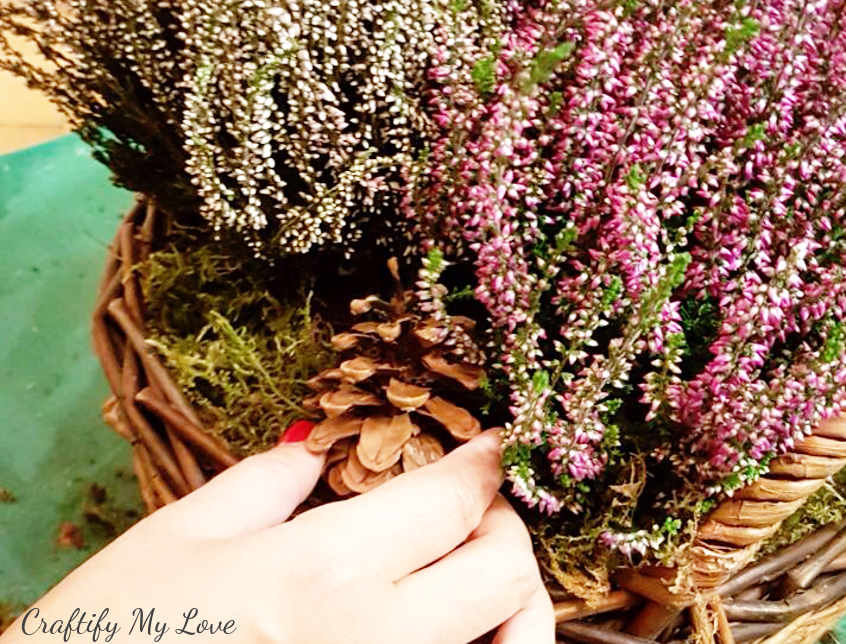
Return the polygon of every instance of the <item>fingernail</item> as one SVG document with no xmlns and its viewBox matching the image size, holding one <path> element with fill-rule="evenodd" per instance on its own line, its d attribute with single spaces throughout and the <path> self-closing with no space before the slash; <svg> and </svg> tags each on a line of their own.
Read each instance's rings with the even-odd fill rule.
<svg viewBox="0 0 846 644">
<path fill-rule="evenodd" d="M 277 444 L 290 443 L 294 443 L 303 441 L 308 438 L 308 437 L 315 425 L 314 422 L 306 420 L 299 420 L 290 425 L 282 434 Z"/>
</svg>

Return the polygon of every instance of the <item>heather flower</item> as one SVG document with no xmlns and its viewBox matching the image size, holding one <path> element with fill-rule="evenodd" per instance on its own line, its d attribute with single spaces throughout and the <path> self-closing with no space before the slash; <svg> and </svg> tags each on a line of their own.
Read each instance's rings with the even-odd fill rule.
<svg viewBox="0 0 846 644">
<path fill-rule="evenodd" d="M 497 37 L 503 12 L 496 2 L 458 3 L 447 0 L 349 0 L 344 2 L 247 0 L 220 2 L 208 0 L 144 0 L 132 2 L 34 0 L 0 4 L 0 66 L 22 75 L 33 86 L 46 92 L 97 150 L 122 185 L 151 195 L 188 218 L 197 209 L 216 235 L 243 238 L 258 254 L 301 253 L 327 245 L 349 251 L 362 243 L 400 242 L 404 233 L 396 213 L 401 173 L 421 152 L 433 129 L 421 103 L 425 71 L 436 57 L 446 57 L 457 71 Z M 3 34 L 20 34 L 38 43 L 47 60 L 43 67 L 29 63 Z"/>
<path fill-rule="evenodd" d="M 504 463 L 516 495 L 550 513 L 584 510 L 586 500 L 610 483 L 626 453 L 646 453 L 656 463 L 670 461 L 678 478 L 697 480 L 710 492 L 730 491 L 765 472 L 768 462 L 842 407 L 846 361 L 843 337 L 846 191 L 846 20 L 839 2 L 679 3 L 599 3 L 568 0 L 509 5 L 509 29 L 468 75 L 437 66 L 429 71 L 428 111 L 440 130 L 426 159 L 407 174 L 410 190 L 402 205 L 425 249 L 438 248 L 447 261 L 473 266 L 476 298 L 484 305 L 491 325 L 492 366 L 510 393 L 510 422 L 506 425 Z M 643 535 L 605 538 L 639 551 Z"/>
</svg>

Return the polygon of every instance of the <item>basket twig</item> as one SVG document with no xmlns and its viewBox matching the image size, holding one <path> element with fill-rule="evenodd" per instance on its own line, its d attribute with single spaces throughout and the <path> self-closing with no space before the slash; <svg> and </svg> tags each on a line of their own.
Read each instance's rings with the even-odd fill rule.
<svg viewBox="0 0 846 644">
<path fill-rule="evenodd" d="M 803 561 L 828 543 L 846 525 L 846 521 L 835 525 L 829 525 L 805 537 L 793 544 L 765 558 L 758 563 L 745 569 L 717 589 L 717 593 L 722 596 L 729 596 L 737 594 L 749 587 L 776 579 L 797 564 Z"/>
<path fill-rule="evenodd" d="M 133 445 L 133 468 L 138 477 L 145 506 L 152 511 L 203 485 L 210 474 L 238 462 L 225 445 L 206 432 L 196 413 L 172 379 L 164 366 L 148 347 L 145 339 L 142 295 L 134 263 L 145 260 L 153 249 L 160 214 L 151 200 L 140 197 L 124 219 L 108 251 L 106 263 L 92 318 L 92 343 L 113 394 L 103 408 L 104 420 Z M 206 456 L 206 461 L 201 464 L 198 454 Z"/>
<path fill-rule="evenodd" d="M 195 446 L 224 467 L 230 467 L 238 462 L 221 443 L 198 427 L 154 394 L 151 388 L 146 388 L 136 394 L 135 399 L 149 409 L 157 413 L 175 431 L 184 439 Z"/>
<path fill-rule="evenodd" d="M 588 616 L 600 614 L 612 611 L 631 608 L 644 601 L 639 595 L 624 590 L 618 590 L 610 593 L 601 599 L 598 603 L 590 604 L 583 600 L 572 600 L 554 604 L 556 622 L 560 623 L 568 621 L 581 619 Z"/>
<path fill-rule="evenodd" d="M 573 621 L 569 621 L 558 625 L 557 630 L 559 634 L 584 644 L 659 644 L 656 640 L 634 636 L 605 628 L 595 626 L 585 623 Z"/>
</svg>

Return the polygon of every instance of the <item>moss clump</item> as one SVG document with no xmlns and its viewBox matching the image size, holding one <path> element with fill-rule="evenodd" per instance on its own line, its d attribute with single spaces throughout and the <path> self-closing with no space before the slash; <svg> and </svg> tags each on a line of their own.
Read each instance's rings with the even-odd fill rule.
<svg viewBox="0 0 846 644">
<path fill-rule="evenodd" d="M 759 553 L 759 558 L 785 547 L 828 524 L 838 522 L 846 517 L 846 469 L 843 469 L 815 493 L 793 514 L 783 521 L 779 529 L 775 534 L 765 541 Z"/>
<path fill-rule="evenodd" d="M 585 507 L 577 523 L 562 517 L 539 519 L 535 516 L 526 517 L 535 545 L 535 552 L 549 587 L 561 586 L 565 594 L 591 602 L 599 599 L 611 589 L 610 577 L 613 570 L 620 567 L 659 565 L 679 569 L 678 583 L 684 583 L 689 562 L 688 553 L 702 518 L 711 508 L 703 502 L 701 491 L 691 482 L 681 482 L 675 495 L 656 497 L 650 491 L 650 463 L 644 456 L 636 454 L 615 465 L 602 495 L 598 496 L 595 503 Z M 654 522 L 638 523 L 635 518 L 646 515 L 642 507 L 649 507 L 648 515 Z"/>
<path fill-rule="evenodd" d="M 148 340 L 162 358 L 175 381 L 195 407 L 207 430 L 225 440 L 236 454 L 244 456 L 269 448 L 278 438 L 280 432 L 296 419 L 311 416 L 299 403 L 307 392 L 305 381 L 333 362 L 330 325 L 313 312 L 309 278 L 276 270 L 255 260 L 227 255 L 212 244 L 199 245 L 191 240 L 154 253 L 137 267 L 145 301 Z"/>
</svg>

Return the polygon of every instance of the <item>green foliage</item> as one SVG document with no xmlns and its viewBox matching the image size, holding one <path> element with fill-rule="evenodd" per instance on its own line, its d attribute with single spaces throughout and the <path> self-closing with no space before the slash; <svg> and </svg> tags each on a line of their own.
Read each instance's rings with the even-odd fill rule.
<svg viewBox="0 0 846 644">
<path fill-rule="evenodd" d="M 542 236 L 532 250 L 534 256 L 554 263 L 560 260 L 562 256 L 571 251 L 574 247 L 574 243 L 579 233 L 574 225 L 570 225 L 555 233 L 554 241 L 549 239 L 547 235 Z"/>
<path fill-rule="evenodd" d="M 554 91 L 549 94 L 549 102 L 548 111 L 550 115 L 555 115 L 560 109 L 563 102 L 563 93 L 560 91 Z"/>
<path fill-rule="evenodd" d="M 683 330 L 683 341 L 685 349 L 685 355 L 693 358 L 691 363 L 695 369 L 710 356 L 708 348 L 716 337 L 720 324 L 717 302 L 711 297 L 698 298 L 689 297 L 682 301 L 680 308 L 681 325 Z"/>
<path fill-rule="evenodd" d="M 549 389 L 550 381 L 550 377 L 548 372 L 544 370 L 539 370 L 534 373 L 532 380 L 533 390 L 538 394 L 543 394 Z"/>
<path fill-rule="evenodd" d="M 576 239 L 578 232 L 575 226 L 571 225 L 558 232 L 555 238 L 555 252 L 559 255 L 569 250 L 573 245 Z"/>
<path fill-rule="evenodd" d="M 735 491 L 744 485 L 743 481 L 739 473 L 734 472 L 724 478 L 721 482 L 721 487 L 724 491 L 729 492 Z"/>
<path fill-rule="evenodd" d="M 575 48 L 575 43 L 570 41 L 565 41 L 553 48 L 540 51 L 536 56 L 532 62 L 529 77 L 529 85 L 532 86 L 547 82 L 555 72 L 560 63 L 571 56 Z"/>
<path fill-rule="evenodd" d="M 645 183 L 646 177 L 638 163 L 634 163 L 630 169 L 626 177 L 626 182 L 629 188 L 633 192 L 635 192 Z"/>
<path fill-rule="evenodd" d="M 624 16 L 629 17 L 635 13 L 639 6 L 639 0 L 622 0 L 621 5 L 623 9 Z"/>
<path fill-rule="evenodd" d="M 769 465 L 775 455 L 772 453 L 767 453 L 760 460 L 756 461 L 748 457 L 746 463 L 736 471 L 723 478 L 719 483 L 723 491 L 730 493 L 750 484 L 758 479 L 769 471 Z"/>
<path fill-rule="evenodd" d="M 483 96 L 487 96 L 491 94 L 495 85 L 496 79 L 495 67 L 496 63 L 496 57 L 492 54 L 476 61 L 471 71 L 471 77 L 478 92 Z"/>
<path fill-rule="evenodd" d="M 601 446 L 603 450 L 608 454 L 609 462 L 618 460 L 620 455 L 621 437 L 621 430 L 619 425 L 614 421 L 623 404 L 623 398 L 609 398 L 602 403 L 604 410 L 600 412 L 600 418 L 605 426 L 605 432 L 602 437 Z"/>
<path fill-rule="evenodd" d="M 475 292 L 473 288 L 469 286 L 466 286 L 458 290 L 452 291 L 443 297 L 443 300 L 448 303 L 465 300 L 471 300 L 475 298 Z"/>
<path fill-rule="evenodd" d="M 690 253 L 684 252 L 673 256 L 665 274 L 654 287 L 645 294 L 640 304 L 640 325 L 643 330 L 650 328 L 655 321 L 665 303 L 669 299 L 673 292 L 684 280 L 685 272 L 691 260 Z"/>
<path fill-rule="evenodd" d="M 155 253 L 137 267 L 147 308 L 148 335 L 151 346 L 158 352 L 180 388 L 195 407 L 208 430 L 226 441 L 241 456 L 264 450 L 274 443 L 282 430 L 295 420 L 311 415 L 299 404 L 307 392 L 306 380 L 333 363 L 334 354 L 329 343 L 331 328 L 312 312 L 311 297 L 306 291 L 307 284 L 301 284 L 282 300 L 272 295 L 264 279 L 269 271 L 257 271 L 251 260 L 242 260 L 224 255 L 209 246 L 202 245 L 185 251 L 172 248 Z"/>
<path fill-rule="evenodd" d="M 428 270 L 434 274 L 438 274 L 443 270 L 444 266 L 443 260 L 444 260 L 443 252 L 438 248 L 433 248 L 427 253 L 426 260 L 426 266 Z"/>
<path fill-rule="evenodd" d="M 620 398 L 611 398 L 604 401 L 605 411 L 601 415 L 604 422 L 606 422 L 615 415 L 623 404 L 623 400 Z"/>
<path fill-rule="evenodd" d="M 531 469 L 532 453 L 529 447 L 523 444 L 515 443 L 504 448 L 501 461 L 504 468 L 515 468 L 522 475 L 527 475 Z"/>
<path fill-rule="evenodd" d="M 528 463 L 531 457 L 531 450 L 527 445 L 516 443 L 503 448 L 502 462 L 504 466 L 519 465 Z"/>
<path fill-rule="evenodd" d="M 752 18 L 746 17 L 737 26 L 727 27 L 725 35 L 725 44 L 724 53 L 729 56 L 739 50 L 743 45 L 760 33 L 760 26 L 758 22 Z"/>
<path fill-rule="evenodd" d="M 785 154 L 788 159 L 799 159 L 802 149 L 802 144 L 797 142 L 792 144 L 786 145 L 784 149 Z"/>
<path fill-rule="evenodd" d="M 681 528 L 682 523 L 680 519 L 670 517 L 666 517 L 664 522 L 661 527 L 661 532 L 669 536 L 673 536 L 678 534 Z"/>
<path fill-rule="evenodd" d="M 684 280 L 685 273 L 692 259 L 690 253 L 684 252 L 674 256 L 671 262 L 667 278 L 667 287 L 671 291 L 678 287 Z"/>
<path fill-rule="evenodd" d="M 744 147 L 749 147 L 753 146 L 755 142 L 764 140 L 766 135 L 766 124 L 763 122 L 751 124 L 743 140 Z"/>
<path fill-rule="evenodd" d="M 817 253 L 820 262 L 825 264 L 837 266 L 836 270 L 842 272 L 842 267 L 844 264 L 844 256 L 846 256 L 846 227 L 839 224 L 835 224 L 827 234 L 828 242 Z"/>
<path fill-rule="evenodd" d="M 710 512 L 710 511 L 716 507 L 717 503 L 716 499 L 712 498 L 708 498 L 702 500 L 696 505 L 695 510 L 698 515 L 703 516 Z"/>
<path fill-rule="evenodd" d="M 600 444 L 604 451 L 608 452 L 609 460 L 615 460 L 619 455 L 619 448 L 621 444 L 620 439 L 621 434 L 619 425 L 610 422 L 606 427 L 602 440 Z"/>
<path fill-rule="evenodd" d="M 623 284 L 622 280 L 619 276 L 615 275 L 612 279 L 610 284 L 605 288 L 602 295 L 601 304 L 602 310 L 606 310 L 615 302 L 619 299 L 623 291 Z"/>
<path fill-rule="evenodd" d="M 832 326 L 826 338 L 824 347 L 821 356 L 822 360 L 827 363 L 837 360 L 843 353 L 846 348 L 846 327 L 843 322 L 835 322 Z"/>
</svg>

